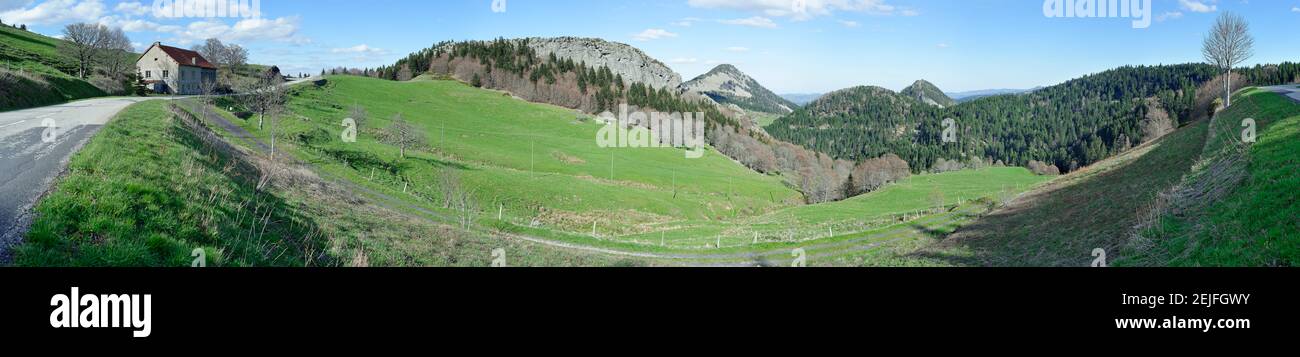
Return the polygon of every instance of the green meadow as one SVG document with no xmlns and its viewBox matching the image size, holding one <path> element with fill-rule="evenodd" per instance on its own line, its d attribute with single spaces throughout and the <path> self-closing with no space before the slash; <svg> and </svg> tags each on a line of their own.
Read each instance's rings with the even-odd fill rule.
<svg viewBox="0 0 1300 357">
<path fill-rule="evenodd" d="M 649 252 L 742 251 L 849 235 L 906 223 L 979 198 L 995 199 L 1015 195 L 1049 179 L 1020 168 L 993 168 L 913 177 L 879 191 L 842 202 L 817 205 L 802 205 L 800 195 L 778 176 L 758 174 L 711 150 L 701 159 L 687 159 L 682 150 L 667 148 L 598 148 L 595 137 L 602 124 L 569 109 L 524 102 L 500 92 L 477 89 L 455 81 L 419 79 L 402 83 L 358 77 L 330 76 L 324 86 L 305 86 L 294 91 L 290 114 L 280 124 L 278 137 L 283 149 L 332 176 L 355 182 L 370 190 L 418 204 L 447 218 L 457 214 L 441 202 L 439 187 L 444 173 L 453 172 L 478 201 L 478 222 L 493 229 L 581 245 Z M 398 148 L 379 140 L 392 118 L 398 114 L 424 132 L 428 146 L 401 159 Z M 342 123 L 353 107 L 364 107 L 368 115 L 354 144 L 341 141 Z M 254 118 L 236 122 L 265 142 L 271 130 L 258 130 Z"/>
</svg>

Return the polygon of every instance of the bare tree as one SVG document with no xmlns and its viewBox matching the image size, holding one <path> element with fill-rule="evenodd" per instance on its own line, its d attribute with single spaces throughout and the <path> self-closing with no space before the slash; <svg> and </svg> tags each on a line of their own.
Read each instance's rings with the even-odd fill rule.
<svg viewBox="0 0 1300 357">
<path fill-rule="evenodd" d="M 66 26 L 63 31 L 65 41 L 60 44 L 60 48 L 77 62 L 78 68 L 78 77 L 83 79 L 87 78 L 94 67 L 95 62 L 102 53 L 108 42 L 110 32 L 106 26 L 97 24 L 83 23 L 74 23 Z"/>
<path fill-rule="evenodd" d="M 422 132 L 402 118 L 400 113 L 392 117 L 392 122 L 388 128 L 387 141 L 391 144 L 399 147 L 401 158 L 404 160 L 406 149 L 424 145 L 426 140 Z"/>
<path fill-rule="evenodd" d="M 227 46 L 225 56 L 223 60 L 225 61 L 224 65 L 230 69 L 226 72 L 233 76 L 235 71 L 239 70 L 248 63 L 248 50 L 238 45 L 232 44 Z"/>
<path fill-rule="evenodd" d="M 358 133 L 365 124 L 368 118 L 368 113 L 365 108 L 359 105 L 355 105 L 350 108 L 350 112 L 349 117 L 354 120 L 357 127 Z"/>
<path fill-rule="evenodd" d="M 248 54 L 247 50 L 240 46 L 235 44 L 226 44 L 215 38 L 212 38 L 205 41 L 205 43 L 193 49 L 210 62 L 214 63 L 219 68 L 222 75 L 223 82 L 228 83 L 232 82 L 236 74 L 248 61 Z"/>
<path fill-rule="evenodd" d="M 200 84 L 201 95 L 199 98 L 199 102 L 201 106 L 201 114 L 206 118 L 209 114 L 211 107 L 216 105 L 217 97 L 220 91 L 220 88 L 216 81 L 212 80 L 203 80 Z"/>
<path fill-rule="evenodd" d="M 125 80 L 128 74 L 132 73 L 132 55 L 130 54 L 133 50 L 129 37 L 119 28 L 109 30 L 105 35 L 104 52 L 104 68 L 112 79 L 119 81 Z"/>
<path fill-rule="evenodd" d="M 412 71 L 409 65 L 404 64 L 401 68 L 397 74 L 397 81 L 410 81 L 413 77 Z"/>
<path fill-rule="evenodd" d="M 1203 54 L 1207 63 L 1217 67 L 1225 72 L 1229 79 L 1232 75 L 1232 68 L 1244 62 L 1253 56 L 1254 39 L 1249 32 L 1249 25 L 1243 17 L 1230 12 L 1224 12 L 1218 18 L 1210 33 L 1205 37 L 1203 47 Z M 1225 107 L 1231 107 L 1231 90 L 1230 81 L 1225 81 Z"/>
<path fill-rule="evenodd" d="M 204 44 L 193 49 L 207 60 L 219 66 L 224 65 L 227 63 L 225 59 L 227 51 L 226 45 L 218 39 L 212 38 L 206 40 Z"/>
<path fill-rule="evenodd" d="M 265 122 L 268 116 L 272 119 L 271 138 L 271 157 L 274 158 L 279 115 L 284 111 L 287 100 L 287 89 L 282 82 L 273 78 L 269 78 L 254 82 L 246 86 L 240 95 L 246 106 L 259 116 L 258 129 L 265 130 Z"/>
</svg>

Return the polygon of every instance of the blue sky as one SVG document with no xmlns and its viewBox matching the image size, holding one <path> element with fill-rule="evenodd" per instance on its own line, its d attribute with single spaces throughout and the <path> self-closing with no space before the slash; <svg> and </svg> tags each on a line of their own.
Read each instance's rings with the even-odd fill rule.
<svg viewBox="0 0 1300 357">
<path fill-rule="evenodd" d="M 388 63 L 441 40 L 488 39 L 497 37 L 562 36 L 597 37 L 633 45 L 667 63 L 687 80 L 721 63 L 732 63 L 778 93 L 823 92 L 858 85 L 875 85 L 898 90 L 918 79 L 928 79 L 947 91 L 1037 87 L 1127 64 L 1200 62 L 1200 41 L 1218 13 L 1229 10 L 1247 17 L 1257 42 L 1253 64 L 1300 60 L 1300 0 L 1153 0 L 1150 27 L 1135 29 L 1131 18 L 1050 18 L 1044 14 L 1044 0 L 804 0 L 805 7 L 796 7 L 792 0 L 505 0 L 504 11 L 494 11 L 493 0 L 261 0 L 260 18 L 166 18 L 152 12 L 155 0 L 0 0 L 0 19 L 8 23 L 27 23 L 35 31 L 56 36 L 63 25 L 73 22 L 98 22 L 122 28 L 141 48 L 156 40 L 188 48 L 211 36 L 249 47 L 253 63 L 276 64 L 290 72 L 315 72 L 331 66 L 370 67 Z"/>
</svg>

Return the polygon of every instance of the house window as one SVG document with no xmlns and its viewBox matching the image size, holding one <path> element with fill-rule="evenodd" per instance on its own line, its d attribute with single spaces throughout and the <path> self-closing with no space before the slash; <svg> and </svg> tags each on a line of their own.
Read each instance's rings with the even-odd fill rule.
<svg viewBox="0 0 1300 357">
<path fill-rule="evenodd" d="M 169 78 L 169 71 L 167 70 L 163 70 L 162 73 L 162 78 L 166 79 Z"/>
<path fill-rule="evenodd" d="M 151 75 L 151 71 L 145 71 L 145 78 L 152 78 Z"/>
</svg>

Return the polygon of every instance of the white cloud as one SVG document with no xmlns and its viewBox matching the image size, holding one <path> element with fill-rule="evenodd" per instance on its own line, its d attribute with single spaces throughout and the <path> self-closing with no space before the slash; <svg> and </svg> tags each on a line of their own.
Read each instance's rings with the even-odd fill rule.
<svg viewBox="0 0 1300 357">
<path fill-rule="evenodd" d="M 269 41 L 297 44 L 311 43 L 310 39 L 298 35 L 299 25 L 299 19 L 295 17 L 282 17 L 273 19 L 259 18 L 253 18 L 241 20 L 232 25 L 216 20 L 202 20 L 193 22 L 182 28 L 174 29 L 174 31 L 163 31 L 160 27 L 159 32 L 169 32 L 176 36 L 171 41 L 183 46 L 200 42 L 209 38 L 215 38 L 229 42 Z"/>
<path fill-rule="evenodd" d="M 337 48 L 330 49 L 331 54 L 352 55 L 349 60 L 356 63 L 364 63 L 376 60 L 388 55 L 389 51 L 380 48 L 372 47 L 366 44 L 362 44 L 351 47 Z"/>
<path fill-rule="evenodd" d="M 842 20 L 837 21 L 841 24 L 846 27 L 855 28 L 860 26 L 860 23 L 856 22 L 857 21 L 843 20 Z"/>
<path fill-rule="evenodd" d="M 386 52 L 385 50 L 378 48 L 371 47 L 365 44 L 361 44 L 356 46 L 341 48 L 337 48 L 331 49 L 331 53 L 382 53 Z"/>
<path fill-rule="evenodd" d="M 27 6 L 31 3 L 31 0 L 0 0 L 0 11 L 5 11 L 14 9 L 23 8 Z"/>
<path fill-rule="evenodd" d="M 1296 6 L 1291 9 L 1291 12 L 1295 12 L 1300 13 L 1300 6 Z"/>
<path fill-rule="evenodd" d="M 633 38 L 638 41 L 648 41 L 661 39 L 668 38 L 674 38 L 678 36 L 677 34 L 661 29 L 647 29 L 638 34 L 634 34 Z"/>
<path fill-rule="evenodd" d="M 117 4 L 114 9 L 115 11 L 125 13 L 134 16 L 143 16 L 152 12 L 152 8 L 150 5 L 146 5 L 140 2 L 124 2 Z"/>
<path fill-rule="evenodd" d="M 97 22 L 106 26 L 117 28 L 121 28 L 124 32 L 141 32 L 146 31 L 172 33 L 180 31 L 183 27 L 172 25 L 163 25 L 148 20 L 138 19 L 121 18 L 116 16 L 107 16 L 99 19 Z"/>
<path fill-rule="evenodd" d="M 735 47 L 730 47 L 723 49 L 729 52 L 738 53 L 750 52 L 749 48 L 737 46 L 733 46 Z"/>
<path fill-rule="evenodd" d="M 890 4 L 885 0 L 688 0 L 688 4 L 693 7 L 715 9 L 727 9 L 759 12 L 772 17 L 789 17 L 801 20 L 809 19 L 813 17 L 830 15 L 837 11 L 858 12 L 876 15 L 893 15 L 914 16 L 919 14 L 914 10 L 898 7 Z M 800 7 L 797 1 L 802 1 L 804 6 Z"/>
<path fill-rule="evenodd" d="M 736 19 L 722 20 L 718 20 L 719 23 L 731 25 L 748 26 L 753 27 L 774 29 L 778 27 L 777 24 L 768 18 L 759 16 L 753 16 L 755 17 Z"/>
<path fill-rule="evenodd" d="M 1155 19 L 1158 22 L 1163 22 L 1168 20 L 1179 19 L 1185 15 L 1180 11 L 1172 11 L 1170 12 L 1166 12 L 1162 14 L 1156 16 Z"/>
<path fill-rule="evenodd" d="M 1217 5 L 1207 4 L 1207 2 L 1213 3 L 1218 0 L 1179 0 L 1180 5 L 1185 10 L 1200 13 L 1208 13 L 1217 11 Z"/>
<path fill-rule="evenodd" d="M 695 64 L 701 62 L 696 58 L 675 58 L 668 61 L 672 64 Z"/>
<path fill-rule="evenodd" d="M 671 23 L 672 25 L 682 27 L 691 27 L 696 22 L 702 21 L 698 18 L 691 17 L 685 18 L 679 21 Z"/>
<path fill-rule="evenodd" d="M 83 1 L 71 0 L 49 0 L 29 8 L 25 5 L 0 13 L 0 17 L 9 23 L 16 23 L 46 25 L 73 22 L 95 22 L 105 14 L 106 6 L 99 0 L 87 0 Z M 9 2 L 4 6 L 13 6 L 16 2 Z"/>
<path fill-rule="evenodd" d="M 296 17 L 282 17 L 271 20 L 264 18 L 251 18 L 238 21 L 233 27 L 231 36 L 236 38 L 259 39 L 272 40 L 286 42 L 300 42 L 305 40 L 297 35 L 299 28 L 299 19 Z"/>
<path fill-rule="evenodd" d="M 940 43 L 936 45 L 937 48 L 944 49 L 948 48 L 951 46 L 947 43 Z"/>
</svg>

